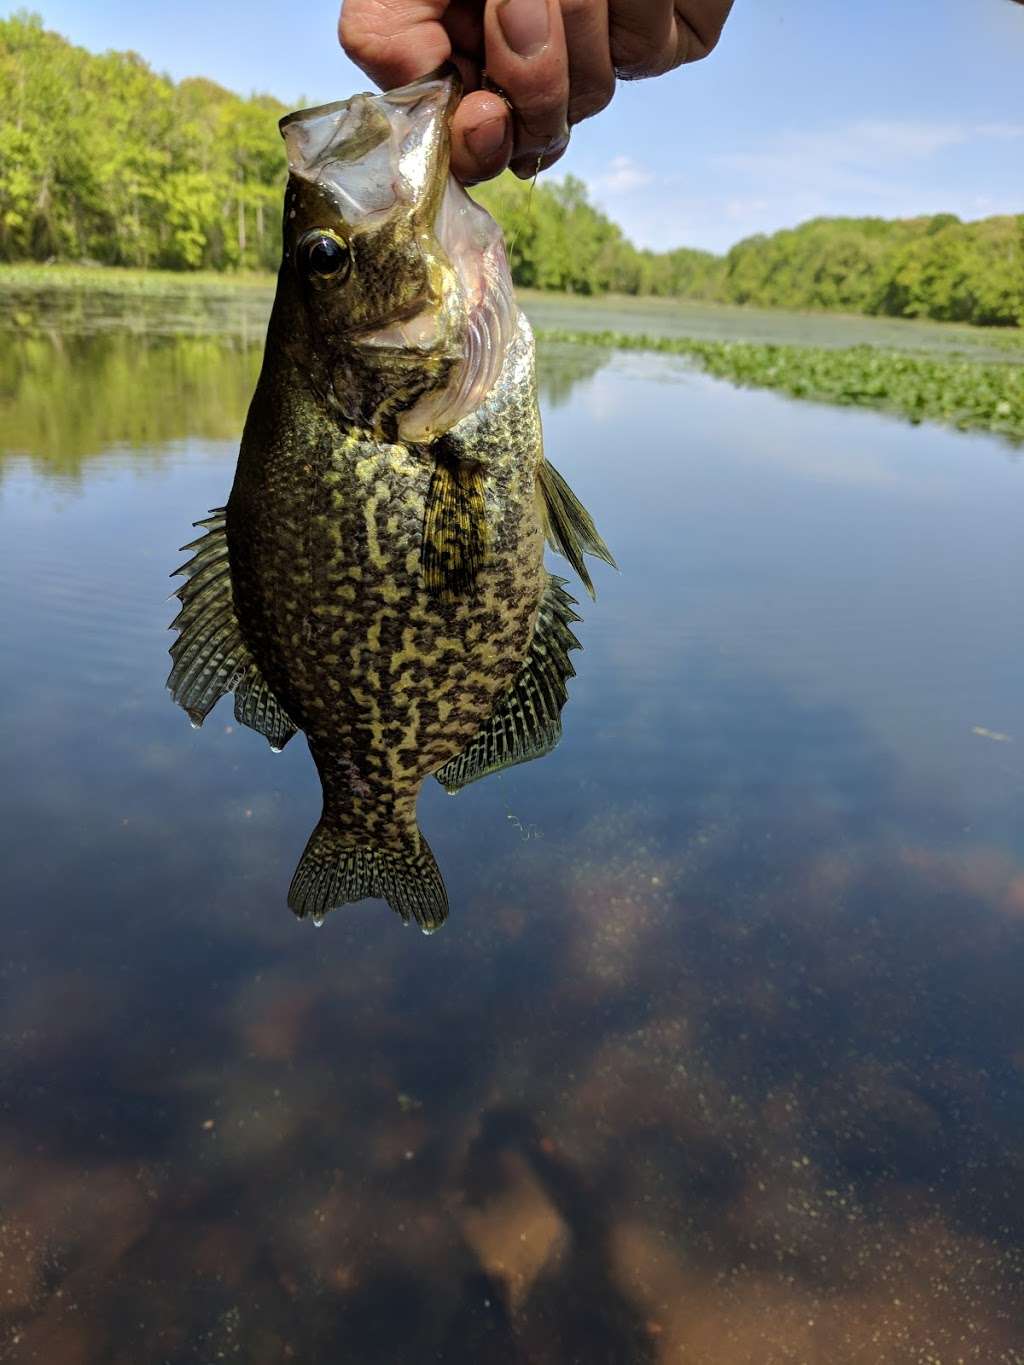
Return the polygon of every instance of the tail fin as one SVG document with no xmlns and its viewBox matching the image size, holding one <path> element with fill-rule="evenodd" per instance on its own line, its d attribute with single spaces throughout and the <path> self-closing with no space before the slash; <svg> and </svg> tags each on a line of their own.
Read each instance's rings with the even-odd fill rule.
<svg viewBox="0 0 1024 1365">
<path fill-rule="evenodd" d="M 356 843 L 351 832 L 333 826 L 321 819 L 309 840 L 292 880 L 287 903 L 299 917 L 311 916 L 319 923 L 330 909 L 370 897 L 382 897 L 406 924 L 411 916 L 425 933 L 434 933 L 445 921 L 448 911 L 447 894 L 442 877 L 428 843 L 418 831 L 409 834 L 408 842 L 399 848 L 384 848 Z"/>
</svg>

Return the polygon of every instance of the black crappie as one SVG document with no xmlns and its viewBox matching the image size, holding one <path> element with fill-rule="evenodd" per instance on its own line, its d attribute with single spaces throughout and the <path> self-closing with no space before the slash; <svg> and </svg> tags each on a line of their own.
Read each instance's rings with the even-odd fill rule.
<svg viewBox="0 0 1024 1365">
<path fill-rule="evenodd" d="M 234 691 L 236 717 L 281 747 L 299 728 L 305 733 L 323 784 L 323 813 L 294 874 L 288 901 L 297 914 L 320 919 L 334 906 L 377 895 L 428 931 L 448 914 L 444 882 L 416 820 L 417 792 L 432 772 L 452 791 L 485 774 L 546 752 L 557 742 L 573 647 L 573 601 L 543 565 L 544 536 L 568 557 L 590 589 L 583 552 L 612 560 L 585 511 L 544 457 L 536 396 L 532 334 L 515 303 L 500 229 L 449 174 L 449 115 L 458 99 L 457 76 L 442 73 L 380 96 L 363 95 L 282 119 L 290 172 L 285 201 L 283 257 L 260 377 L 248 414 L 229 502 L 206 519 L 184 573 L 169 687 L 197 725 L 225 692 Z"/>
</svg>

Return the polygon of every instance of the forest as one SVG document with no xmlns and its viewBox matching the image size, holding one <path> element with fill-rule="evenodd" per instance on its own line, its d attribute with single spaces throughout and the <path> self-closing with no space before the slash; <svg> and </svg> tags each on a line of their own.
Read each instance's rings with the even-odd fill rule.
<svg viewBox="0 0 1024 1365">
<path fill-rule="evenodd" d="M 276 268 L 284 159 L 276 122 L 286 108 L 269 96 L 240 97 L 201 77 L 172 83 L 133 53 L 92 54 L 45 30 L 38 16 L 22 13 L 0 22 L 0 262 L 66 261 L 180 270 L 267 270 Z M 527 185 L 508 175 L 473 192 L 499 220 L 507 236 L 515 281 L 520 285 L 585 294 L 618 292 L 797 309 L 821 309 L 1010 326 L 1024 326 L 1024 214 L 964 222 L 952 214 L 893 221 L 876 218 L 821 219 L 738 243 L 724 257 L 683 246 L 663 253 L 639 249 L 588 198 L 585 184 L 570 176 Z"/>
</svg>

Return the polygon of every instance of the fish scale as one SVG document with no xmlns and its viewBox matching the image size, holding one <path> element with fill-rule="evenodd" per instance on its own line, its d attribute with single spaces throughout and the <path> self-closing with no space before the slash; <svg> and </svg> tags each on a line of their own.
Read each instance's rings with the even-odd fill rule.
<svg viewBox="0 0 1024 1365">
<path fill-rule="evenodd" d="M 515 305 L 497 225 L 448 177 L 449 117 L 457 96 L 456 78 L 443 74 L 382 96 L 362 96 L 283 119 L 290 162 L 284 252 L 262 369 L 246 423 L 227 509 L 211 514 L 186 566 L 169 686 L 197 725 L 223 693 L 235 691 L 235 715 L 280 749 L 298 729 L 305 733 L 323 787 L 323 812 L 292 879 L 288 904 L 318 922 L 334 907 L 375 895 L 431 933 L 449 912 L 444 881 L 416 820 L 416 801 L 424 779 L 434 773 L 451 793 L 486 774 L 548 752 L 557 741 L 574 647 L 572 600 L 543 564 L 544 538 L 567 555 L 590 589 L 583 552 L 612 560 L 582 506 L 544 458 L 530 327 Z"/>
</svg>

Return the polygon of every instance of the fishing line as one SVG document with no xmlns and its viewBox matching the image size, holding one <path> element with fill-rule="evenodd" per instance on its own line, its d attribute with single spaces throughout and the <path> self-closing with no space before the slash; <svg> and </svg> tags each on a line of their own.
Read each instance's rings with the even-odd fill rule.
<svg viewBox="0 0 1024 1365">
<path fill-rule="evenodd" d="M 535 168 L 530 179 L 525 215 L 517 223 L 510 240 L 507 243 L 507 257 L 511 268 L 514 253 L 523 225 L 532 223 L 534 208 L 534 192 L 543 162 L 558 140 L 557 136 L 553 134 L 542 151 L 537 156 Z M 514 118 L 515 108 L 505 91 L 484 70 L 481 74 L 480 88 L 495 94 L 503 100 Z"/>
</svg>

